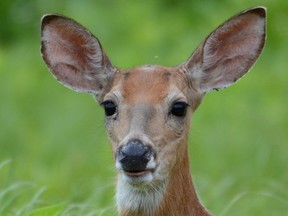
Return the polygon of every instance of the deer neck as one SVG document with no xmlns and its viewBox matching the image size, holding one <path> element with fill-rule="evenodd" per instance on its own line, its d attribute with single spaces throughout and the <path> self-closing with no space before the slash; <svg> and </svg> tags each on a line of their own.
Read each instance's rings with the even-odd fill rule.
<svg viewBox="0 0 288 216">
<path fill-rule="evenodd" d="M 159 216 L 170 215 L 201 216 L 206 216 L 210 215 L 205 209 L 200 202 L 198 198 L 193 184 L 192 177 L 190 171 L 189 164 L 188 149 L 186 149 L 184 158 L 183 159 L 179 166 L 175 167 L 174 172 L 173 172 L 167 187 L 166 196 L 164 194 L 164 199 L 156 215 Z"/>
</svg>

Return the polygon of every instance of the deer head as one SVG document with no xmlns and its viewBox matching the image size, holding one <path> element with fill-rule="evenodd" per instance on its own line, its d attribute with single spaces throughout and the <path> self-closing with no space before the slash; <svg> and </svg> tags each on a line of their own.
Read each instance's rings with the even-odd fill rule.
<svg viewBox="0 0 288 216">
<path fill-rule="evenodd" d="M 265 44 L 266 8 L 258 7 L 240 13 L 226 21 L 210 34 L 199 46 L 187 61 L 175 67 L 148 65 L 125 70 L 114 67 L 103 50 L 99 40 L 86 29 L 72 19 L 58 15 L 45 15 L 42 20 L 41 35 L 42 43 L 41 52 L 44 60 L 54 77 L 60 82 L 73 90 L 92 94 L 105 110 L 107 131 L 112 148 L 118 174 L 116 199 L 120 215 L 209 215 L 199 202 L 192 183 L 189 168 L 187 140 L 191 116 L 199 105 L 205 94 L 211 90 L 224 88 L 236 82 L 248 71 L 258 58 Z"/>
</svg>

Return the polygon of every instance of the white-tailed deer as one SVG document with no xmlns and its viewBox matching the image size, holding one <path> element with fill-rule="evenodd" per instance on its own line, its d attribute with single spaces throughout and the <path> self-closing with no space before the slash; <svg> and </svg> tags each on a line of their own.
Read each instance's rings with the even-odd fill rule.
<svg viewBox="0 0 288 216">
<path fill-rule="evenodd" d="M 42 46 L 41 51 L 44 60 L 55 78 L 66 86 L 74 90 L 92 94 L 103 107 L 106 115 L 106 125 L 113 152 L 118 173 L 116 198 L 119 215 L 156 216 L 181 216 L 192 215 L 197 216 L 210 215 L 200 203 L 194 188 L 189 168 L 188 145 L 188 134 L 191 116 L 199 105 L 207 91 L 224 88 L 234 83 L 246 73 L 258 58 L 264 46 L 266 35 L 266 8 L 258 7 L 240 13 L 229 19 L 216 29 L 205 39 L 187 61 L 175 67 L 170 67 L 147 65 L 125 70 L 114 67 L 103 50 L 98 39 L 82 26 L 70 18 L 57 15 L 47 15 L 43 17 L 41 31 Z"/>
</svg>

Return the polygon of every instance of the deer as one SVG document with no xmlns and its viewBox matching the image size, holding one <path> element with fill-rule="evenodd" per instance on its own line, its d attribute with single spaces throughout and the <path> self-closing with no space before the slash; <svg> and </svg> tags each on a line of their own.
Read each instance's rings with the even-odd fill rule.
<svg viewBox="0 0 288 216">
<path fill-rule="evenodd" d="M 209 34 L 185 62 L 173 67 L 168 67 L 157 65 L 145 65 L 123 70 L 113 65 L 104 51 L 98 39 L 88 30 L 76 21 L 63 15 L 51 14 L 44 15 L 41 22 L 41 55 L 49 70 L 56 79 L 65 86 L 75 91 L 91 94 L 103 108 L 105 113 L 105 124 L 114 159 L 117 173 L 116 188 L 116 205 L 120 216 L 206 216 L 211 215 L 202 204 L 196 193 L 190 170 L 188 150 L 188 134 L 192 116 L 208 91 L 223 89 L 235 83 L 253 66 L 263 49 L 266 39 L 266 8 L 258 6 L 241 12 L 226 21 Z"/>
</svg>

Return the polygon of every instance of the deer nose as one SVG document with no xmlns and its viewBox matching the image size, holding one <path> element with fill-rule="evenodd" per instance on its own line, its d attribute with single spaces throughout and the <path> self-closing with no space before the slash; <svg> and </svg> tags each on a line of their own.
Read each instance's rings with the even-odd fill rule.
<svg viewBox="0 0 288 216">
<path fill-rule="evenodd" d="M 120 148 L 118 156 L 118 159 L 121 164 L 124 171 L 129 172 L 140 172 L 145 170 L 148 163 L 152 156 L 152 148 L 148 146 L 145 146 L 140 140 L 136 139 L 129 141 L 126 145 Z"/>
</svg>

